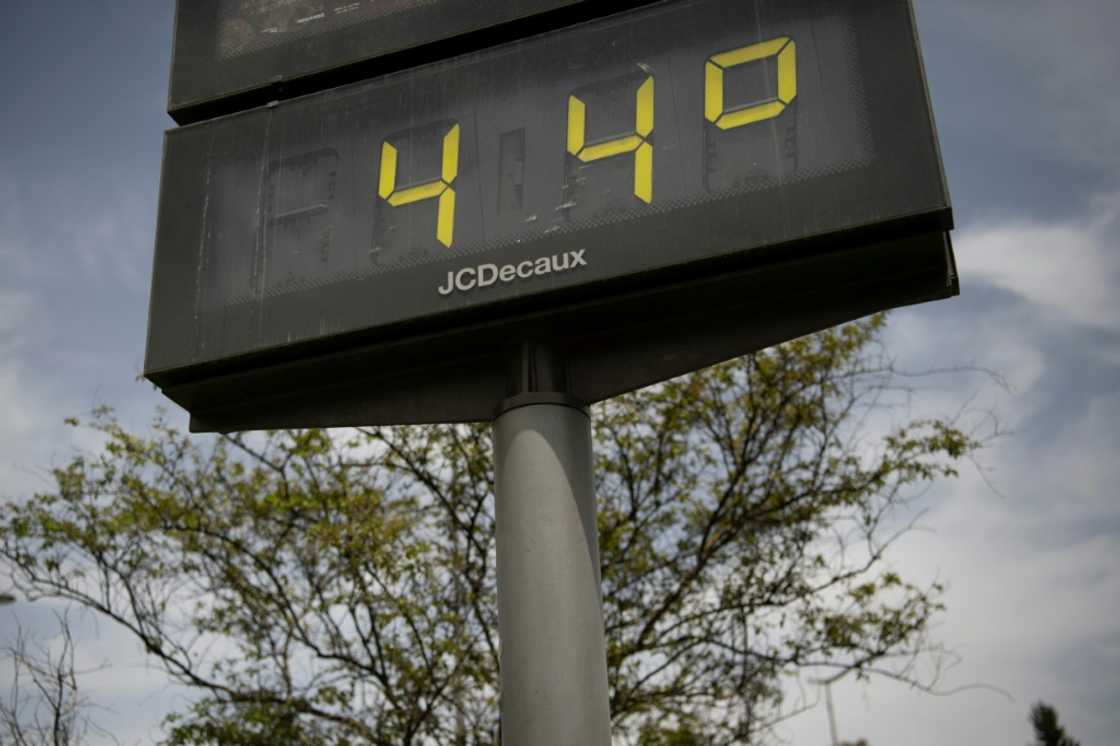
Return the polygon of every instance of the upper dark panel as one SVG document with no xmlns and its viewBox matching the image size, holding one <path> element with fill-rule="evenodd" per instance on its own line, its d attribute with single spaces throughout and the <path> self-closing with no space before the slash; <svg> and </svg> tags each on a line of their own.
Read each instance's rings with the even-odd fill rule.
<svg viewBox="0 0 1120 746">
<path fill-rule="evenodd" d="M 387 55 L 564 9 L 582 12 L 593 6 L 618 7 L 618 1 L 592 2 L 585 0 L 178 0 L 168 112 L 181 124 L 313 89 L 336 84 L 334 77 L 316 86 L 309 78 L 337 73 Z M 221 102 L 228 97 L 238 98 L 237 102 Z"/>
<path fill-rule="evenodd" d="M 145 371 L 156 380 L 197 376 L 201 367 L 253 367 L 261 357 L 293 359 L 401 335 L 449 331 L 468 323 L 641 289 L 755 263 L 804 259 L 803 249 L 876 228 L 927 232 L 947 228 L 948 202 L 907 0 L 675 0 L 390 76 L 171 131 L 167 136 Z M 767 303 L 795 311 L 799 287 L 773 286 Z"/>
</svg>

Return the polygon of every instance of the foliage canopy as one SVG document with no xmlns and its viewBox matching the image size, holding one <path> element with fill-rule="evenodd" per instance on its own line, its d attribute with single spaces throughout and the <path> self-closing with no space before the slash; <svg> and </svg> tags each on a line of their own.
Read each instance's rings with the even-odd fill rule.
<svg viewBox="0 0 1120 746">
<path fill-rule="evenodd" d="M 126 626 L 173 678 L 200 691 L 200 703 L 167 723 L 169 744 L 492 744 L 499 692 L 490 428 L 483 425 L 292 431 L 210 438 L 188 437 L 160 418 L 148 435 L 129 432 L 105 411 L 89 422 L 104 438 L 104 449 L 55 470 L 56 488 L 0 512 L 0 556 L 24 593 L 72 600 Z M 876 435 L 866 425 L 898 384 L 878 342 L 884 319 L 875 318 L 805 338 L 600 404 L 593 409 L 599 529 L 612 718 L 618 740 L 642 745 L 759 743 L 783 713 L 781 677 L 812 666 L 913 679 L 913 657 L 929 649 L 928 623 L 941 606 L 939 586 L 916 587 L 883 566 L 895 509 L 914 488 L 954 474 L 954 464 L 979 444 L 952 424 L 937 420 L 908 421 Z"/>
</svg>

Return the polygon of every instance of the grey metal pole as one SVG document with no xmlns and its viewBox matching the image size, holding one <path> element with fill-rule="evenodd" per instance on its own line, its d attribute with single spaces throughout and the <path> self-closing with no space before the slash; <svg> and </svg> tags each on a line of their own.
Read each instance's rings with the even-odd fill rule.
<svg viewBox="0 0 1120 746">
<path fill-rule="evenodd" d="M 530 403 L 501 412 L 493 424 L 496 477 L 497 560 L 501 680 L 501 720 L 502 746 L 610 746 L 611 736 L 595 501 L 593 493 L 591 427 L 586 409 L 559 403 Z"/>
</svg>

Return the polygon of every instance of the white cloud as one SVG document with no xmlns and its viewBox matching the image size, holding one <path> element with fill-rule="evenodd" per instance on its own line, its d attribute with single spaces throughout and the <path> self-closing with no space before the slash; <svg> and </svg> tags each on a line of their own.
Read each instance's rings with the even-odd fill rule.
<svg viewBox="0 0 1120 746">
<path fill-rule="evenodd" d="M 125 290 L 126 296 L 142 300 L 148 292 L 154 241 L 155 196 L 159 183 L 150 175 L 110 169 L 103 174 L 96 190 L 70 176 L 50 172 L 19 186 L 0 177 L 0 288 L 17 286 L 62 288 L 85 297 L 95 289 Z M 65 211 L 50 207 L 65 203 Z"/>
<path fill-rule="evenodd" d="M 1043 698 L 1057 705 L 1076 736 L 1086 743 L 1101 743 L 1120 730 L 1120 714 L 1098 701 L 1120 683 L 1120 638 L 1115 621 L 1120 615 L 1120 575 L 1115 571 L 1120 549 L 1120 532 L 1106 520 L 1115 514 L 1120 467 L 1113 457 L 1117 442 L 1113 416 L 1120 413 L 1120 397 L 1113 397 L 1092 414 L 1047 442 L 1031 448 L 1012 441 L 995 453 L 996 480 L 1006 497 L 991 492 L 977 475 L 967 473 L 957 486 L 940 490 L 935 510 L 922 523 L 932 530 L 913 533 L 891 553 L 891 564 L 914 579 L 947 581 L 947 610 L 934 633 L 963 659 L 941 682 L 946 690 L 977 682 L 1001 688 L 1014 697 L 1012 701 L 990 691 L 972 690 L 942 698 L 925 695 L 891 683 L 845 684 L 834 690 L 845 737 L 867 737 L 872 744 L 898 742 L 921 746 L 958 742 L 1021 744 L 1029 737 L 1025 716 L 1032 702 Z M 797 743 L 805 743 L 823 727 L 822 715 L 799 726 Z M 1085 670 L 1094 661 L 1100 670 Z"/>
<path fill-rule="evenodd" d="M 965 284 L 979 280 L 1012 292 L 1062 318 L 1082 324 L 1108 329 L 1120 328 L 1120 297 L 1117 293 L 1120 275 L 1120 193 L 1098 198 L 1084 220 L 1059 224 L 1040 223 L 1027 220 L 962 232 L 956 242 L 959 268 Z"/>
<path fill-rule="evenodd" d="M 25 290 L 0 288 L 0 359 L 9 358 L 13 353 L 16 346 L 23 342 L 23 337 L 19 333 L 32 317 L 35 303 L 33 295 Z"/>
<path fill-rule="evenodd" d="M 1098 401 L 1086 417 L 1055 433 L 1052 441 L 1031 446 L 1013 438 L 987 457 L 1003 496 L 993 492 L 975 472 L 966 471 L 958 483 L 941 486 L 933 497 L 934 510 L 922 520 L 923 531 L 913 532 L 893 548 L 888 561 L 905 576 L 920 582 L 947 582 L 947 608 L 933 631 L 936 639 L 961 656 L 959 664 L 949 670 L 940 684 L 945 691 L 979 682 L 1006 691 L 1012 699 L 986 689 L 972 689 L 945 697 L 932 696 L 886 680 L 865 685 L 845 681 L 833 688 L 842 739 L 867 738 L 871 744 L 905 743 L 909 746 L 939 746 L 945 743 L 1023 744 L 1030 737 L 1026 718 L 1030 705 L 1042 698 L 1056 705 L 1073 733 L 1085 743 L 1104 743 L 1120 729 L 1120 715 L 1107 701 L 1120 686 L 1120 573 L 1116 573 L 1120 538 L 1115 521 L 1120 465 L 1115 458 L 1120 395 Z M 791 722 L 782 732 L 793 744 L 827 743 L 827 718 L 819 707 Z"/>
<path fill-rule="evenodd" d="M 88 703 L 84 714 L 97 726 L 111 736 L 91 731 L 83 742 L 93 746 L 137 746 L 159 742 L 161 717 L 168 712 L 186 709 L 196 696 L 184 687 L 171 683 L 165 673 L 147 661 L 135 639 L 120 626 L 71 607 L 66 617 L 74 642 L 74 669 L 78 674 L 79 695 Z M 45 600 L 31 602 L 20 601 L 0 618 L 0 646 L 13 644 L 18 633 L 23 635 L 34 657 L 40 658 L 45 648 L 55 658 L 61 652 L 63 641 L 58 618 L 68 610 L 64 603 Z M 0 696 L 8 696 L 6 689 L 11 676 L 11 661 L 0 657 Z"/>
<path fill-rule="evenodd" d="M 35 314 L 36 302 L 29 292 L 0 288 L 0 455 L 0 499 L 39 485 L 38 480 L 25 466 L 36 451 L 43 432 L 42 409 L 35 404 L 34 386 L 21 359 L 21 352 L 27 343 L 26 328 Z"/>
<path fill-rule="evenodd" d="M 1094 198 L 1082 217 L 1064 222 L 1013 220 L 958 230 L 954 241 L 962 285 L 961 297 L 893 312 L 887 331 L 886 348 L 902 369 L 913 372 L 970 367 L 996 373 L 1007 386 L 1005 390 L 986 375 L 966 375 L 959 372 L 911 380 L 920 393 L 914 400 L 913 416 L 945 416 L 954 412 L 966 401 L 973 412 L 997 411 L 1004 426 L 1018 431 L 1051 404 L 1041 390 L 1054 382 L 1071 362 L 1055 354 L 1055 341 L 1070 341 L 1099 371 L 1120 370 L 1120 292 L 1120 193 Z M 1073 340 L 1092 335 L 1093 344 L 1078 345 Z"/>
<path fill-rule="evenodd" d="M 964 298 L 897 312 L 890 325 L 887 348 L 902 367 L 916 370 L 969 364 L 993 369 L 1008 378 L 1009 390 L 961 373 L 918 381 L 914 415 L 950 414 L 971 396 L 973 408 L 994 408 L 1014 431 L 981 454 L 984 473 L 965 467 L 959 480 L 940 485 L 922 502 L 932 509 L 921 521 L 927 530 L 910 534 L 888 555 L 891 564 L 912 580 L 947 582 L 947 612 L 940 617 L 934 636 L 963 657 L 941 682 L 946 689 L 980 681 L 1006 690 L 1014 699 L 976 689 L 938 698 L 890 682 L 842 683 L 834 689 L 841 738 L 924 746 L 958 742 L 1020 745 L 1029 740 L 1028 710 L 1040 698 L 1055 704 L 1073 735 L 1084 743 L 1112 743 L 1120 729 L 1120 629 L 1120 512 L 1120 390 L 1120 358 L 1114 350 L 1098 354 L 1088 341 L 1113 340 L 1120 325 L 1120 256 L 1116 236 L 1120 227 L 1120 198 L 1111 195 L 1094 201 L 1083 220 L 1061 223 L 1021 220 L 960 231 L 956 240 Z M 792 743 L 828 743 L 828 724 L 822 706 L 791 722 L 784 732 Z M 984 294 L 984 284 L 1004 292 Z M 1072 358 L 1054 351 L 1075 350 Z"/>
<path fill-rule="evenodd" d="M 70 245 L 87 276 L 101 286 L 119 284 L 132 296 L 145 297 L 149 289 L 151 259 L 154 245 L 154 223 L 150 223 L 150 215 L 154 215 L 154 199 L 149 196 L 138 202 L 134 195 L 138 184 L 143 184 L 146 180 L 138 176 L 118 174 L 109 179 L 98 200 L 62 224 L 66 243 Z"/>
</svg>

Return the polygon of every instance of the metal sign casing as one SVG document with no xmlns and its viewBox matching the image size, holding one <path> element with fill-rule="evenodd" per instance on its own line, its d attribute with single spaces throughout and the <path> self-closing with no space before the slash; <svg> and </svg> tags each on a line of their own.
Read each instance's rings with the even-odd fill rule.
<svg viewBox="0 0 1120 746">
<path fill-rule="evenodd" d="M 957 293 L 948 231 L 952 221 L 909 4 L 906 0 L 673 0 L 442 62 L 171 131 L 167 139 L 145 374 L 191 412 L 196 430 L 486 419 L 505 391 L 504 345 L 515 339 L 548 339 L 566 354 L 573 393 L 589 402 L 875 311 Z"/>
<path fill-rule="evenodd" d="M 650 1 L 647 0 L 404 0 L 179 0 L 176 11 L 175 38 L 168 99 L 169 114 L 181 125 L 356 80 L 451 55 L 467 49 L 488 46 L 503 36 L 528 34 Z"/>
</svg>

